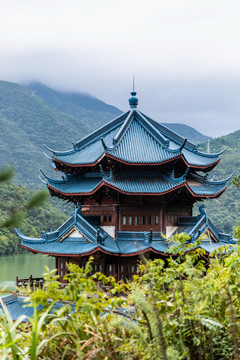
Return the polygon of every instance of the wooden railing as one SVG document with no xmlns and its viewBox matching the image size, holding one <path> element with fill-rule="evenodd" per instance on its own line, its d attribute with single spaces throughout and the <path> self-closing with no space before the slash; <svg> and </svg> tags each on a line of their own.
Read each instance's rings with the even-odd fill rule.
<svg viewBox="0 0 240 360">
<path fill-rule="evenodd" d="M 19 294 L 19 290 L 22 288 L 29 288 L 32 290 L 36 289 L 37 288 L 42 288 L 44 283 L 44 279 L 41 277 L 37 278 L 33 278 L 31 274 L 29 277 L 30 278 L 19 279 L 17 275 L 16 277 L 15 284 L 16 293 L 17 291 Z M 60 279 L 61 286 L 60 284 L 60 288 L 64 288 L 67 284 L 67 282 L 62 282 Z"/>
<path fill-rule="evenodd" d="M 19 279 L 17 275 L 16 277 L 15 284 L 16 291 L 19 291 L 19 288 L 23 287 L 25 288 L 29 288 L 32 290 L 36 288 L 42 288 L 43 286 L 44 281 L 42 277 L 37 278 L 33 278 L 31 274 L 29 278 Z"/>
</svg>

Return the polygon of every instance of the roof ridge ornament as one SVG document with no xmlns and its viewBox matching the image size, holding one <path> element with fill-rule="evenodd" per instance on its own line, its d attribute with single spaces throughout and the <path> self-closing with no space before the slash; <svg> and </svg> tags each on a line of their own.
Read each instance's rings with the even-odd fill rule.
<svg viewBox="0 0 240 360">
<path fill-rule="evenodd" d="M 198 150 L 199 144 L 196 144 L 193 149 L 193 151 L 195 154 Z"/>
<path fill-rule="evenodd" d="M 166 149 L 168 149 L 170 144 L 170 140 L 166 140 L 164 147 Z"/>
<path fill-rule="evenodd" d="M 73 149 L 75 152 L 79 152 L 80 149 L 79 148 L 76 142 L 72 142 L 73 148 Z"/>
<path fill-rule="evenodd" d="M 41 236 L 45 243 L 46 241 L 47 243 L 47 233 L 45 231 L 41 231 Z"/>
<path fill-rule="evenodd" d="M 104 179 L 106 176 L 106 175 L 101 164 L 99 164 L 100 174 Z"/>
<path fill-rule="evenodd" d="M 74 213 L 74 224 L 77 224 L 77 217 L 80 213 L 81 215 L 81 206 L 78 201 L 76 204 L 76 207 Z"/>
<path fill-rule="evenodd" d="M 116 139 L 113 139 L 113 146 L 112 147 L 108 147 L 105 142 L 102 136 L 100 139 L 102 143 L 103 147 L 105 151 L 113 151 L 115 148 L 115 143 L 114 140 Z"/>
<path fill-rule="evenodd" d="M 105 231 L 103 235 L 100 234 L 100 230 L 98 227 L 96 234 L 96 239 L 97 245 L 100 245 L 104 246 L 105 245 L 105 241 L 107 237 L 107 235 Z"/>
<path fill-rule="evenodd" d="M 109 174 L 108 176 L 105 171 L 104 172 L 103 168 L 101 164 L 99 164 L 100 173 L 103 178 L 104 179 L 108 181 L 112 181 L 114 178 L 113 169 L 111 168 L 110 167 Z"/>
<path fill-rule="evenodd" d="M 134 89 L 130 94 L 131 94 L 131 97 L 129 99 L 129 104 L 131 109 L 137 108 L 138 102 L 138 98 L 136 97 L 137 93 Z"/>
<path fill-rule="evenodd" d="M 214 181 L 215 176 L 215 174 L 211 180 L 208 180 L 208 177 L 209 173 L 206 174 L 203 179 L 203 183 L 211 184 L 216 185 L 222 185 L 224 184 L 232 178 L 236 171 L 235 169 L 230 176 L 225 179 L 217 181 Z"/>
<path fill-rule="evenodd" d="M 187 138 L 185 138 L 185 139 L 179 150 L 179 151 L 183 151 L 182 150 L 184 147 L 187 141 Z"/>
<path fill-rule="evenodd" d="M 205 204 L 201 204 L 203 205 L 199 206 L 200 218 L 203 216 L 206 216 L 206 220 L 207 218 L 207 213 L 205 209 Z"/>
<path fill-rule="evenodd" d="M 177 183 L 183 181 L 185 181 L 189 172 L 190 168 L 189 166 L 188 166 L 185 171 L 183 175 L 177 178 L 175 177 L 175 173 L 174 168 L 172 171 L 170 177 L 173 182 Z"/>
<path fill-rule="evenodd" d="M 199 144 L 195 145 L 195 146 L 193 150 L 193 152 L 198 154 L 204 157 L 212 158 L 216 158 L 225 152 L 228 148 L 228 147 L 227 145 L 224 149 L 217 153 L 205 153 L 201 151 L 198 150 Z"/>
<path fill-rule="evenodd" d="M 151 227 L 150 231 L 145 231 L 144 234 L 144 242 L 146 246 L 150 246 L 152 242 L 153 232 L 152 228 Z"/>
<path fill-rule="evenodd" d="M 202 183 L 207 183 L 208 181 L 209 173 L 205 173 L 207 174 L 203 177 L 203 179 Z"/>
</svg>

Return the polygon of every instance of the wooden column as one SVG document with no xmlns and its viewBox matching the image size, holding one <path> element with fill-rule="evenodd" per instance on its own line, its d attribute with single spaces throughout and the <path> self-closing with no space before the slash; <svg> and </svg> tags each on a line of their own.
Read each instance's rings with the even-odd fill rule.
<svg viewBox="0 0 240 360">
<path fill-rule="evenodd" d="M 55 257 L 55 269 L 57 269 L 57 274 L 59 275 L 58 263 L 58 259 L 59 258 Z"/>
<path fill-rule="evenodd" d="M 120 206 L 116 205 L 114 210 L 115 212 L 115 223 L 114 221 L 115 229 L 115 241 L 117 238 L 117 234 L 119 227 L 119 207 Z"/>
<path fill-rule="evenodd" d="M 165 234 L 166 232 L 166 208 L 163 208 L 162 211 L 162 230 Z"/>
</svg>

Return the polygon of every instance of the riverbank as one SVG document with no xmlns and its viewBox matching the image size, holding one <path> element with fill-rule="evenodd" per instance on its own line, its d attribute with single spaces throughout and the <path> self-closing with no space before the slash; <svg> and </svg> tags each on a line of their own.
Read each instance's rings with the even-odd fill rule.
<svg viewBox="0 0 240 360">
<path fill-rule="evenodd" d="M 31 275 L 34 277 L 41 277 L 45 271 L 45 266 L 52 270 L 55 266 L 55 262 L 54 258 L 45 255 L 39 254 L 18 254 L 20 255 L 6 256 L 1 256 L 0 261 L 0 290 L 4 289 L 10 291 L 15 291 L 15 280 L 17 275 L 20 278 L 26 278 Z"/>
</svg>

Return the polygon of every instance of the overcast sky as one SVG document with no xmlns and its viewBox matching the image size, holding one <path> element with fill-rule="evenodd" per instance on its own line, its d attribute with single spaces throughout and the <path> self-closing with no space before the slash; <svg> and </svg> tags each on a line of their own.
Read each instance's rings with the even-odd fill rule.
<svg viewBox="0 0 240 360">
<path fill-rule="evenodd" d="M 219 136 L 240 129 L 240 0 L 118 0 L 0 0 L 0 79 L 18 82 L 37 80 L 57 89 L 87 92 L 125 111 L 128 107 L 128 99 L 132 86 L 132 73 L 136 75 L 136 88 L 139 99 L 139 109 L 158 120 L 164 122 L 182 122 L 192 126 L 206 135 Z"/>
</svg>

